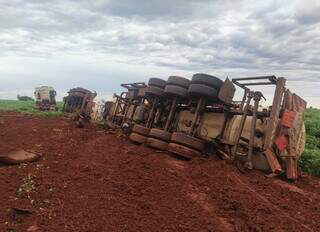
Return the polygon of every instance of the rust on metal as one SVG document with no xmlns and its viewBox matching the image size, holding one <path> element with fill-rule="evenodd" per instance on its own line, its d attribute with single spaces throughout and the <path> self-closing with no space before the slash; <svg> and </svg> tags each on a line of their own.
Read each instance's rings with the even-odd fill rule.
<svg viewBox="0 0 320 232">
<path fill-rule="evenodd" d="M 286 127 L 288 128 L 292 128 L 294 125 L 295 118 L 296 116 L 296 112 L 294 111 L 285 110 L 285 111 L 282 118 L 281 123 L 281 125 Z"/>
<path fill-rule="evenodd" d="M 281 135 L 276 139 L 275 143 L 279 151 L 282 152 L 286 150 L 288 146 L 288 140 L 286 136 L 282 134 L 283 135 Z"/>
<path fill-rule="evenodd" d="M 242 115 L 241 120 L 238 131 L 236 133 L 235 140 L 235 144 L 233 148 L 232 149 L 232 153 L 231 155 L 232 159 L 235 159 L 238 147 L 238 146 L 243 129 L 245 124 L 248 113 L 250 106 L 251 101 L 254 96 L 252 91 L 249 91 L 247 95 L 247 101 L 244 109 Z"/>
<path fill-rule="evenodd" d="M 288 179 L 297 179 L 297 160 L 303 151 L 305 136 L 305 131 L 303 123 L 303 114 L 306 108 L 306 102 L 300 97 L 285 88 L 286 79 L 282 77 L 270 76 L 243 77 L 230 80 L 228 78 L 223 82 L 204 74 L 203 79 L 199 80 L 202 85 L 215 86 L 216 94 L 212 99 L 200 92 L 195 95 L 185 96 L 166 93 L 166 81 L 160 80 L 148 82 L 149 91 L 142 95 L 144 83 L 123 84 L 127 91 L 116 97 L 116 101 L 108 111 L 113 113 L 111 119 L 113 123 L 121 125 L 125 122 L 131 123 L 133 129 L 137 124 L 152 132 L 152 128 L 167 133 L 166 139 L 148 134 L 144 134 L 145 138 L 153 138 L 148 140 L 151 145 L 158 139 L 161 143 L 161 148 L 165 149 L 169 141 L 168 150 L 176 154 L 193 155 L 199 155 L 204 151 L 212 153 L 218 153 L 224 157 L 228 157 L 232 160 L 244 161 L 251 168 L 256 168 L 278 174 L 286 170 Z M 266 85 L 274 85 L 275 89 L 272 106 L 261 108 L 260 103 L 263 96 L 261 92 L 252 90 L 251 87 L 265 86 Z M 235 85 L 244 90 L 242 101 L 234 101 Z M 191 146 L 190 142 L 186 142 L 191 138 L 199 140 L 203 146 L 199 149 Z M 175 137 L 176 133 L 190 137 L 181 139 L 177 142 Z M 186 86 L 187 81 L 182 83 L 180 78 L 178 84 Z M 172 78 L 167 83 L 172 86 Z M 132 129 L 133 137 L 136 132 Z M 142 137 L 138 141 L 145 141 Z"/>
<path fill-rule="evenodd" d="M 272 172 L 277 174 L 281 173 L 283 169 L 282 168 L 279 162 L 275 153 L 270 149 L 269 149 L 265 151 L 265 155 L 267 159 L 269 164 L 272 171 Z"/>
<path fill-rule="evenodd" d="M 283 96 L 285 89 L 285 85 L 286 81 L 285 78 L 281 77 L 276 80 L 276 87 L 273 102 L 271 111 L 269 119 L 265 136 L 264 148 L 265 150 L 269 149 L 272 145 L 273 140 L 275 136 L 275 134 L 277 127 L 277 122 L 280 113 Z"/>
<path fill-rule="evenodd" d="M 166 122 L 164 129 L 165 131 L 169 131 L 171 123 L 172 123 L 173 117 L 174 117 L 177 105 L 178 99 L 179 98 L 175 97 L 174 98 L 172 102 L 172 106 L 171 104 L 169 115 Z"/>
<path fill-rule="evenodd" d="M 97 94 L 96 92 L 92 92 L 88 90 L 83 88 L 78 87 L 72 89 L 68 92 L 68 96 L 64 97 L 63 102 L 64 100 L 63 112 L 67 114 L 74 113 L 86 115 L 86 117 L 90 117 L 94 103 L 93 101 Z"/>
<path fill-rule="evenodd" d="M 196 130 L 195 129 L 198 122 L 198 121 L 200 114 L 201 111 L 205 104 L 206 100 L 204 97 L 201 97 L 198 102 L 197 105 L 192 121 L 191 127 L 189 133 L 190 135 L 194 136 L 196 132 Z"/>
<path fill-rule="evenodd" d="M 253 168 L 252 159 L 253 152 L 255 139 L 256 135 L 256 131 L 257 113 L 259 105 L 259 104 L 262 98 L 264 98 L 265 99 L 262 93 L 257 91 L 258 92 L 254 92 L 254 105 L 252 115 L 252 119 L 251 126 L 249 143 L 248 152 L 248 156 L 247 163 L 248 161 L 248 166 L 251 170 Z"/>
</svg>

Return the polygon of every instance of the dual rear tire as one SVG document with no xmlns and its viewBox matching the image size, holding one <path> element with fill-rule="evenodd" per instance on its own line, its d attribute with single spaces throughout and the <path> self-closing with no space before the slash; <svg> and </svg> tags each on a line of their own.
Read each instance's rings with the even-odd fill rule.
<svg viewBox="0 0 320 232">
<path fill-rule="evenodd" d="M 163 95 L 165 86 L 166 86 L 167 82 L 165 80 L 158 78 L 150 78 L 148 82 L 148 85 L 145 89 L 145 95 L 149 97 L 159 97 Z"/>
<path fill-rule="evenodd" d="M 146 127 L 141 125 L 135 124 L 132 130 L 132 132 L 129 137 L 129 139 L 133 142 L 140 144 L 146 143 L 145 142 L 150 131 L 150 129 Z"/>
<path fill-rule="evenodd" d="M 171 76 L 168 79 L 166 87 L 165 85 L 164 94 L 175 97 L 186 98 L 188 97 L 188 89 L 191 81 L 183 77 L 175 76 Z"/>
<path fill-rule="evenodd" d="M 200 156 L 202 151 L 204 150 L 205 146 L 204 142 L 201 140 L 183 133 L 176 132 L 171 134 L 171 133 L 158 129 L 150 129 L 149 138 L 145 139 L 145 144 L 149 147 L 154 148 L 158 150 L 164 151 L 168 150 L 170 152 L 174 154 L 182 157 L 186 159 L 192 159 L 193 157 Z"/>
<path fill-rule="evenodd" d="M 169 143 L 168 146 L 168 151 L 174 154 L 182 157 L 186 159 L 191 159 L 193 158 L 201 155 L 201 152 L 200 152 L 196 150 L 185 146 L 180 144 L 174 143 Z"/>
<path fill-rule="evenodd" d="M 146 139 L 146 144 L 149 148 L 150 147 L 163 151 L 167 150 L 168 144 L 170 140 L 171 136 L 171 133 L 160 129 L 152 128 L 154 129 L 151 129 L 149 134 L 149 138 Z"/>
<path fill-rule="evenodd" d="M 223 85 L 223 81 L 216 77 L 207 74 L 197 73 L 198 74 L 194 74 L 192 78 L 191 83 L 188 89 L 188 93 L 191 97 L 195 98 L 204 97 L 209 100 L 216 100 L 218 97 L 219 92 L 222 85 Z"/>
<path fill-rule="evenodd" d="M 168 151 L 174 154 L 182 157 L 186 159 L 192 159 L 193 157 L 200 156 L 202 151 L 204 150 L 205 145 L 203 141 L 201 140 L 186 134 L 177 132 L 171 133 L 158 129 L 154 128 L 150 130 L 150 129 L 140 125 L 136 124 L 133 129 L 132 133 L 130 135 L 129 139 L 133 142 L 140 144 L 144 144 L 149 147 L 162 151 Z"/>
</svg>

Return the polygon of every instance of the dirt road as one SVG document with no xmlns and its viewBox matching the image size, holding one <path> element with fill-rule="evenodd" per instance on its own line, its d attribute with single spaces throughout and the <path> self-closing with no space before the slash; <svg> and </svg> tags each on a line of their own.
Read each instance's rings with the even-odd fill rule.
<svg viewBox="0 0 320 232">
<path fill-rule="evenodd" d="M 113 134 L 109 134 L 93 125 L 85 129 L 76 129 L 71 122 L 64 119 L 43 118 L 27 116 L 23 117 L 1 117 L 5 113 L 0 113 L 0 153 L 21 149 L 33 150 L 42 154 L 42 158 L 38 162 L 16 166 L 0 166 L 0 231 L 84 231 L 182 231 L 320 231 L 320 179 L 305 175 L 295 184 L 290 184 L 279 179 L 266 178 L 263 174 L 255 171 L 245 174 L 240 173 L 236 168 L 214 157 L 194 159 L 188 162 L 180 160 L 163 153 L 158 153 L 150 149 L 132 144 L 126 139 Z M 31 182 L 32 188 L 25 189 Z"/>
</svg>

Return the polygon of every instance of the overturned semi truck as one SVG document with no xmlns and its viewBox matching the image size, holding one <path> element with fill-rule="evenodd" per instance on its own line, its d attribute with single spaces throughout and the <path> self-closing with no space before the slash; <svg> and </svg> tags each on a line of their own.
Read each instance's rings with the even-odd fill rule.
<svg viewBox="0 0 320 232">
<path fill-rule="evenodd" d="M 97 94 L 96 92 L 92 92 L 89 90 L 79 87 L 71 89 L 70 89 L 67 96 L 63 98 L 63 103 L 64 101 L 63 107 L 63 111 L 66 115 L 79 114 L 85 115 L 86 117 L 90 117 L 94 103 L 93 101 Z"/>
<path fill-rule="evenodd" d="M 297 162 L 304 150 L 306 135 L 304 123 L 304 113 L 307 104 L 303 99 L 286 88 L 286 79 L 282 77 L 270 76 L 246 77 L 222 80 L 214 76 L 199 73 L 194 75 L 191 80 L 182 77 L 172 76 L 165 80 L 157 78 L 150 78 L 148 84 L 141 82 L 121 85 L 128 89 L 119 95 L 115 95 L 115 101 L 106 103 L 106 119 L 116 126 L 130 125 L 132 129 L 129 139 L 137 144 L 144 144 L 155 149 L 162 150 L 190 159 L 196 156 L 216 154 L 248 169 L 257 169 L 272 173 L 274 175 L 285 173 L 288 179 L 298 179 Z M 272 105 L 268 107 L 261 107 L 261 101 L 265 99 L 261 91 L 265 85 L 274 86 L 274 93 Z M 233 101 L 236 89 L 243 90 L 243 95 L 241 101 Z"/>
</svg>

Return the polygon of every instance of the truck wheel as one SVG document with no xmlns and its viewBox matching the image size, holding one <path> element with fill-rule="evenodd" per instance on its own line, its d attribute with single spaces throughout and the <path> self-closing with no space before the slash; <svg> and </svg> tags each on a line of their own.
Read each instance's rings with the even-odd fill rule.
<svg viewBox="0 0 320 232">
<path fill-rule="evenodd" d="M 157 97 L 162 95 L 164 91 L 163 89 L 158 87 L 152 86 L 148 86 L 147 88 L 146 86 L 145 93 L 147 95 L 154 96 L 158 96 Z"/>
<path fill-rule="evenodd" d="M 172 142 L 176 143 L 192 148 L 200 151 L 204 150 L 204 148 L 205 146 L 203 141 L 199 139 L 183 133 L 176 132 L 172 134 L 171 139 Z"/>
<path fill-rule="evenodd" d="M 145 142 L 147 137 L 136 133 L 131 133 L 129 137 L 129 139 L 133 142 L 137 143 L 142 144 Z"/>
<path fill-rule="evenodd" d="M 179 144 L 173 143 L 169 143 L 168 146 L 168 151 L 176 155 L 181 156 L 185 158 L 190 160 L 191 159 L 194 157 L 200 156 L 201 154 L 200 152 L 196 150 Z"/>
<path fill-rule="evenodd" d="M 148 82 L 148 85 L 151 86 L 157 87 L 163 89 L 166 87 L 164 86 L 168 83 L 164 80 L 159 78 L 150 78 Z"/>
<path fill-rule="evenodd" d="M 137 133 L 141 135 L 148 136 L 148 135 L 150 131 L 150 129 L 146 127 L 141 125 L 135 124 L 132 130 L 132 132 L 133 132 Z"/>
<path fill-rule="evenodd" d="M 146 144 L 149 148 L 150 147 L 160 150 L 167 150 L 168 144 L 167 142 L 157 139 L 153 138 L 147 138 L 146 140 Z"/>
<path fill-rule="evenodd" d="M 149 137 L 151 137 L 163 140 L 164 141 L 170 141 L 172 133 L 159 129 L 154 128 L 150 130 Z"/>
<path fill-rule="evenodd" d="M 188 90 L 185 88 L 179 86 L 173 85 L 169 84 L 171 85 L 166 85 L 165 90 L 164 88 L 164 93 L 168 95 L 178 96 L 179 97 L 186 98 L 188 95 Z"/>
<path fill-rule="evenodd" d="M 191 84 L 189 87 L 188 92 L 190 96 L 201 97 L 205 97 L 209 99 L 216 99 L 218 96 L 218 91 L 214 88 L 201 84 Z"/>
<path fill-rule="evenodd" d="M 187 79 L 183 77 L 175 76 L 171 76 L 168 78 L 167 85 L 174 85 L 182 87 L 187 89 L 188 88 L 190 84 L 190 80 Z"/>
<path fill-rule="evenodd" d="M 223 81 L 218 78 L 214 76 L 208 75 L 209 74 L 196 73 L 198 74 L 194 74 L 192 78 L 191 84 L 200 84 L 208 86 L 214 88 L 218 90 L 220 89 L 223 83 Z"/>
</svg>

